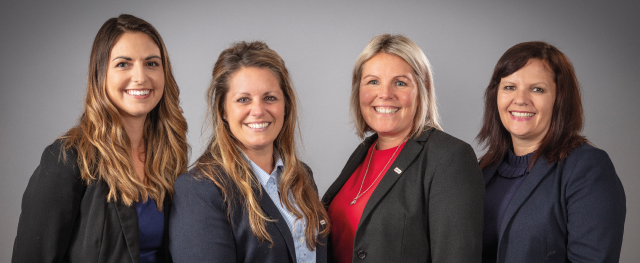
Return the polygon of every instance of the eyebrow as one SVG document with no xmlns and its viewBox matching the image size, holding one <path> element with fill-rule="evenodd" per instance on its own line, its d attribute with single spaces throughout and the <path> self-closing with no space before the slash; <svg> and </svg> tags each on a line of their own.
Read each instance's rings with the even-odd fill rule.
<svg viewBox="0 0 640 263">
<path fill-rule="evenodd" d="M 128 61 L 132 61 L 132 59 L 131 57 L 121 56 L 117 56 L 119 57 L 115 57 L 112 61 L 114 61 L 118 59 L 123 59 Z M 153 58 L 161 59 L 161 57 L 157 55 L 151 55 L 149 56 L 148 56 L 144 59 L 146 60 L 155 59 Z"/>
</svg>

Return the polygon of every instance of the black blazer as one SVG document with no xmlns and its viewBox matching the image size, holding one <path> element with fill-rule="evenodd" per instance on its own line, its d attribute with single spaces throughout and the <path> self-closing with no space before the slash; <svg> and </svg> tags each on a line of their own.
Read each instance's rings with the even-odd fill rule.
<svg viewBox="0 0 640 263">
<path fill-rule="evenodd" d="M 624 189 L 606 152 L 586 143 L 571 152 L 566 159 L 558 163 L 550 163 L 543 157 L 537 160 L 508 205 L 499 232 L 497 262 L 618 262 L 621 249 L 626 209 Z M 496 174 L 498 164 L 494 166 L 483 169 L 485 183 L 489 182 Z"/>
<path fill-rule="evenodd" d="M 261 242 L 252 232 L 242 202 L 234 202 L 230 205 L 223 200 L 221 189 L 208 179 L 196 177 L 196 171 L 192 170 L 180 176 L 176 181 L 170 224 L 170 248 L 173 259 L 176 263 L 189 262 L 195 263 L 206 262 L 263 262 L 268 263 L 297 262 L 295 252 L 293 238 L 287 224 L 277 208 L 262 186 L 262 196 L 258 199 L 265 213 L 275 222 L 266 222 L 266 229 L 273 241 L 273 245 L 268 241 Z M 327 250 L 325 245 L 317 245 L 316 250 L 316 262 L 321 263 L 327 262 L 326 256 Z M 320 244 L 326 244 L 326 238 L 319 236 Z M 254 189 L 254 193 L 259 196 L 259 189 Z M 240 196 L 239 192 L 234 192 L 236 197 Z M 319 225 L 320 231 L 325 226 Z"/>
<path fill-rule="evenodd" d="M 61 152 L 62 141 L 58 140 L 44 150 L 40 164 L 34 172 L 23 195 L 22 208 L 13 250 L 12 263 L 25 262 L 31 263 L 38 262 L 128 262 L 135 263 L 140 262 L 139 229 L 136 208 L 132 206 L 127 206 L 119 202 L 107 202 L 108 186 L 103 180 L 93 182 L 88 186 L 82 181 L 76 160 L 77 154 L 74 150 L 68 150 L 66 161 L 62 159 Z M 164 234 L 165 249 L 159 257 L 161 262 L 171 262 L 167 244 L 168 235 Z M 165 210 L 165 222 L 168 220 L 168 210 Z M 168 198 L 164 203 L 165 207 L 169 207 Z M 165 223 L 165 234 L 169 225 Z"/>
<path fill-rule="evenodd" d="M 353 262 L 480 262 L 482 249 L 483 206 L 484 190 L 481 172 L 478 166 L 473 149 L 467 144 L 439 130 L 429 129 L 417 138 L 408 140 L 396 159 L 375 189 L 365 207 L 355 235 L 352 258 Z M 365 140 L 353 153 L 339 176 L 326 192 L 322 200 L 327 209 L 336 195 L 366 156 L 368 150 L 378 136 L 374 135 Z M 401 174 L 395 173 L 394 168 L 400 168 Z"/>
</svg>

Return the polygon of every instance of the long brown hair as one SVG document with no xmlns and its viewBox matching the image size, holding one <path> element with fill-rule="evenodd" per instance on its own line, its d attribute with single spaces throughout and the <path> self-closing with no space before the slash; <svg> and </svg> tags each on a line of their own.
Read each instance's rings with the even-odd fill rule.
<svg viewBox="0 0 640 263">
<path fill-rule="evenodd" d="M 418 93 L 416 113 L 414 117 L 412 130 L 410 131 L 409 136 L 415 138 L 419 136 L 424 130 L 431 128 L 442 130 L 436 102 L 436 98 L 433 80 L 433 75 L 430 63 L 421 49 L 410 39 L 402 35 L 398 35 L 383 34 L 375 37 L 369 42 L 357 59 L 353 69 L 352 80 L 352 90 L 350 100 L 350 113 L 356 129 L 356 134 L 363 140 L 366 132 L 374 131 L 365 121 L 360 108 L 359 94 L 363 68 L 365 63 L 374 56 L 380 53 L 385 53 L 397 56 L 403 59 L 412 69 L 417 83 Z"/>
<path fill-rule="evenodd" d="M 266 240 L 274 244 L 266 229 L 264 221 L 272 221 L 263 211 L 253 189 L 260 189 L 259 195 L 262 195 L 260 182 L 252 172 L 250 165 L 245 162 L 238 147 L 241 143 L 232 134 L 228 124 L 223 119 L 225 100 L 229 88 L 229 82 L 233 74 L 244 68 L 252 67 L 269 69 L 277 78 L 285 98 L 285 117 L 283 126 L 274 143 L 275 150 L 280 154 L 285 166 L 278 189 L 283 193 L 291 193 L 297 208 L 292 205 L 288 198 L 282 198 L 283 203 L 289 211 L 293 212 L 298 220 L 304 217 L 307 221 L 305 233 L 308 248 L 313 250 L 318 242 L 315 233 L 327 236 L 330 228 L 328 216 L 319 200 L 318 193 L 313 187 L 309 173 L 302 162 L 297 159 L 295 137 L 297 129 L 297 99 L 287 70 L 281 57 L 264 43 L 259 41 L 247 43 L 243 41 L 236 43 L 221 53 L 214 66 L 212 80 L 207 92 L 208 118 L 213 131 L 208 147 L 196 163 L 195 169 L 197 174 L 213 181 L 222 191 L 225 202 L 242 202 L 247 213 L 253 234 L 262 242 Z M 326 227 L 318 233 L 317 227 L 322 219 L 327 223 Z M 234 192 L 239 192 L 240 196 L 234 196 Z"/>
<path fill-rule="evenodd" d="M 497 103 L 497 93 L 501 79 L 510 75 L 523 68 L 530 59 L 541 59 L 552 73 L 557 89 L 549 131 L 542 140 L 539 147 L 532 156 L 530 166 L 532 166 L 539 157 L 543 156 L 550 162 L 558 162 L 566 158 L 571 150 L 578 147 L 588 141 L 580 133 L 583 127 L 583 110 L 579 85 L 572 65 L 569 59 L 555 47 L 545 42 L 534 41 L 517 44 L 506 51 L 496 64 L 492 77 L 484 95 L 485 103 L 483 125 L 476 139 L 480 143 L 489 150 L 480 158 L 480 168 L 497 164 L 504 156 L 512 145 L 511 135 L 502 124 L 499 114 Z"/>
<path fill-rule="evenodd" d="M 110 188 L 107 201 L 122 201 L 126 206 L 140 200 L 146 201 L 148 196 L 156 201 L 158 210 L 162 210 L 163 201 L 166 195 L 172 196 L 174 181 L 179 174 L 186 172 L 188 161 L 188 145 L 186 140 L 187 124 L 179 104 L 179 88 L 173 76 L 166 48 L 160 35 L 152 25 L 141 19 L 130 15 L 123 14 L 118 17 L 107 20 L 99 30 L 94 40 L 90 57 L 87 84 L 87 90 L 83 113 L 79 119 L 79 123 L 59 139 L 65 140 L 64 149 L 74 148 L 78 154 L 77 162 L 83 179 L 87 185 L 96 180 L 104 180 Z M 157 44 L 160 49 L 165 82 L 164 91 L 160 101 L 146 117 L 143 134 L 145 145 L 145 166 L 146 182 L 142 182 L 137 178 L 131 155 L 131 143 L 124 129 L 117 109 L 107 95 L 106 78 L 109 56 L 112 48 L 119 36 L 126 32 L 141 32 L 146 34 Z"/>
</svg>

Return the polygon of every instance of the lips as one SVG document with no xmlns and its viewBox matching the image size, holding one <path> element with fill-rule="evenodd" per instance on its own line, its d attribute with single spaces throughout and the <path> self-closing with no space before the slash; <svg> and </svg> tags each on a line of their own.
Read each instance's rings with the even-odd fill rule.
<svg viewBox="0 0 640 263">
<path fill-rule="evenodd" d="M 263 122 L 261 123 L 250 123 L 244 124 L 248 127 L 252 129 L 263 129 L 267 127 L 272 123 L 268 122 Z"/>
<path fill-rule="evenodd" d="M 535 115 L 535 113 L 529 112 L 521 112 L 511 111 L 510 114 L 515 117 L 518 118 L 529 118 Z"/>
<path fill-rule="evenodd" d="M 396 107 L 385 107 L 379 106 L 381 107 L 374 107 L 374 110 L 379 113 L 387 114 L 391 114 L 396 112 L 400 109 Z"/>
<path fill-rule="evenodd" d="M 126 93 L 133 96 L 143 96 L 147 95 L 152 91 L 149 89 L 145 89 L 141 90 L 125 90 Z"/>
</svg>

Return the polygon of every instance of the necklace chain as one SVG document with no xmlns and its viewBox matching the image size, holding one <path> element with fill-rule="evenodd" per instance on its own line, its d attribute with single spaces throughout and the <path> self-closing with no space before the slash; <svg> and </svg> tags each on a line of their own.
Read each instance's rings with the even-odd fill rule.
<svg viewBox="0 0 640 263">
<path fill-rule="evenodd" d="M 390 162 L 394 157 L 400 147 L 404 141 L 399 145 L 396 148 L 396 149 L 391 157 L 385 165 L 378 175 L 371 184 L 365 191 L 361 193 L 362 188 L 367 175 L 371 160 L 374 152 L 377 145 L 377 139 L 376 141 L 373 146 L 373 147 L 367 166 L 360 188 L 357 195 L 356 196 L 350 204 L 350 205 L 354 205 L 357 201 L 358 197 L 359 198 L 367 192 L 375 183 L 382 174 L 383 174 Z"/>
</svg>

